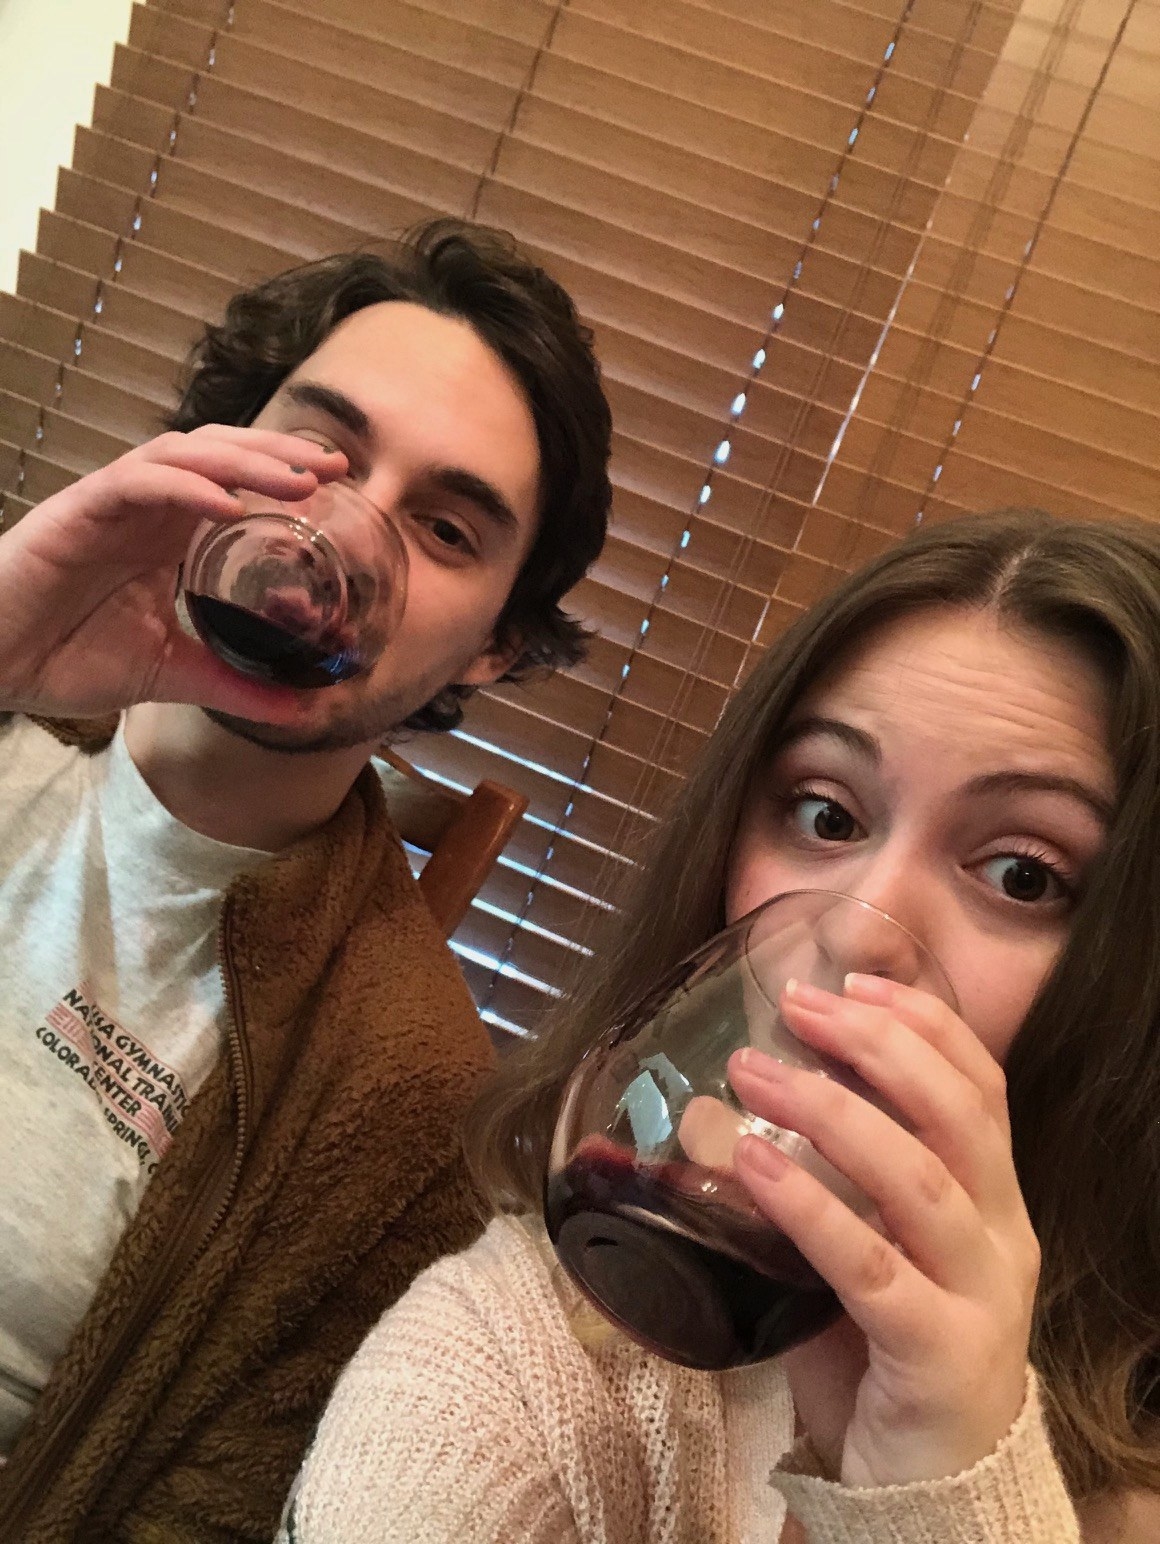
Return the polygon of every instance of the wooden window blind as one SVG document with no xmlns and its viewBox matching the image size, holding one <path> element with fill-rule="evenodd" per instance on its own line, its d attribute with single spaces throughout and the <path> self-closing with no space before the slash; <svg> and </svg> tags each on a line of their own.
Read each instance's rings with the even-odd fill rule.
<svg viewBox="0 0 1160 1544">
<path fill-rule="evenodd" d="M 155 431 L 186 345 L 235 289 L 293 262 L 369 241 L 440 212 L 468 215 L 509 229 L 569 287 L 595 333 L 615 417 L 614 520 L 606 552 L 570 603 L 600 633 L 584 666 L 527 689 L 481 692 L 458 733 L 415 738 L 402 748 L 422 768 L 460 787 L 491 775 L 529 794 L 529 814 L 454 942 L 482 1009 L 499 1027 L 529 1028 L 578 955 L 592 910 L 614 906 L 627 863 L 753 661 L 801 607 L 916 523 L 1002 503 L 1035 502 L 1062 514 L 1107 509 L 1156 514 L 1160 261 L 1160 7 L 1148 0 L 445 0 L 158 0 L 138 7 L 31 253 L 23 255 L 16 295 L 0 296 L 0 475 L 5 520 Z"/>
</svg>

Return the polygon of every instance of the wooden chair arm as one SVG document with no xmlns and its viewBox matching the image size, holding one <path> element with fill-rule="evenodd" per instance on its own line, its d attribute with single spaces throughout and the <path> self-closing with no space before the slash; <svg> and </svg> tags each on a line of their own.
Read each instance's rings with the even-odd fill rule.
<svg viewBox="0 0 1160 1544">
<path fill-rule="evenodd" d="M 394 752 L 383 750 L 378 758 L 387 764 L 383 776 L 392 819 L 404 841 L 430 854 L 419 878 L 419 886 L 430 909 L 447 937 L 456 930 L 527 806 L 528 799 L 501 785 L 484 779 L 470 796 L 439 786 Z"/>
<path fill-rule="evenodd" d="M 481 782 L 455 815 L 432 852 L 418 880 L 428 905 L 448 937 L 454 932 L 503 849 L 526 808 L 528 800 L 505 787 L 486 780 Z"/>
</svg>

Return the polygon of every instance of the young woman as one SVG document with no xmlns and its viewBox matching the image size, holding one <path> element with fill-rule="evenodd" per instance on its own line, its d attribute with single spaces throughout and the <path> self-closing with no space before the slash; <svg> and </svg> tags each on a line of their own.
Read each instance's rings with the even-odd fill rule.
<svg viewBox="0 0 1160 1544">
<path fill-rule="evenodd" d="M 468 1152 L 497 1216 L 475 1247 L 432 1268 L 381 1322 L 341 1379 L 288 1507 L 283 1538 L 302 1544 L 662 1544 L 776 1544 L 777 1540 L 1095 1544 L 1160 1538 L 1160 829 L 1160 530 L 1066 523 L 1019 511 L 922 531 L 856 575 L 791 629 L 732 704 L 577 990 L 537 1041 L 511 1057 L 469 1123 Z M 782 1000 L 787 1023 L 804 1042 L 846 1062 L 905 1116 L 908 1130 L 840 1085 L 747 1051 L 732 1071 L 736 1091 L 753 1113 L 800 1132 L 874 1201 L 886 1234 L 876 1232 L 760 1137 L 744 1138 L 733 1161 L 750 1194 L 834 1287 L 846 1312 L 833 1328 L 774 1363 L 718 1375 L 663 1363 L 616 1334 L 591 1334 L 594 1317 L 557 1268 L 537 1214 L 560 1092 L 582 1053 L 685 954 L 769 896 L 804 887 L 846 892 L 876 904 L 916 934 L 947 971 L 961 1013 L 879 974 L 881 960 L 857 961 L 840 997 L 807 988 Z"/>
</svg>

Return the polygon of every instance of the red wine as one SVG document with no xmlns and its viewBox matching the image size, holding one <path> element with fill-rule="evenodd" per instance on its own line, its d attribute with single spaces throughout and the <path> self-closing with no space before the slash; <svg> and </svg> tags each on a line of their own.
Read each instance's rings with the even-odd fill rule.
<svg viewBox="0 0 1160 1544">
<path fill-rule="evenodd" d="M 362 665 L 357 652 L 339 638 L 314 644 L 249 609 L 186 589 L 185 602 L 200 636 L 224 661 L 247 674 L 295 688 L 317 688 L 336 684 L 357 674 Z"/>
<path fill-rule="evenodd" d="M 717 1370 L 765 1360 L 816 1334 L 840 1315 L 839 1299 L 790 1241 L 753 1213 L 739 1182 L 691 1163 L 646 1164 L 605 1138 L 586 1139 L 565 1169 L 546 1185 L 545 1216 L 549 1234 L 566 1269 L 586 1295 L 631 1337 L 661 1356 L 693 1368 Z M 699 1187 L 711 1177 L 719 1196 L 734 1191 L 737 1206 L 706 1200 Z"/>
</svg>

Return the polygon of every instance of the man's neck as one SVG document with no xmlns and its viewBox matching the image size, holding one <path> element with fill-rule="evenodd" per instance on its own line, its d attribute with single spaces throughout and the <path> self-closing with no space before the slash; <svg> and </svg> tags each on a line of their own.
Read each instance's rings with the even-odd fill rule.
<svg viewBox="0 0 1160 1544">
<path fill-rule="evenodd" d="M 125 742 L 133 762 L 155 796 L 176 819 L 197 832 L 227 844 L 277 852 L 326 823 L 337 810 L 375 748 L 365 745 L 339 751 L 293 754 L 259 747 L 222 728 L 198 709 L 182 705 L 148 703 L 129 708 L 125 718 Z"/>
</svg>

